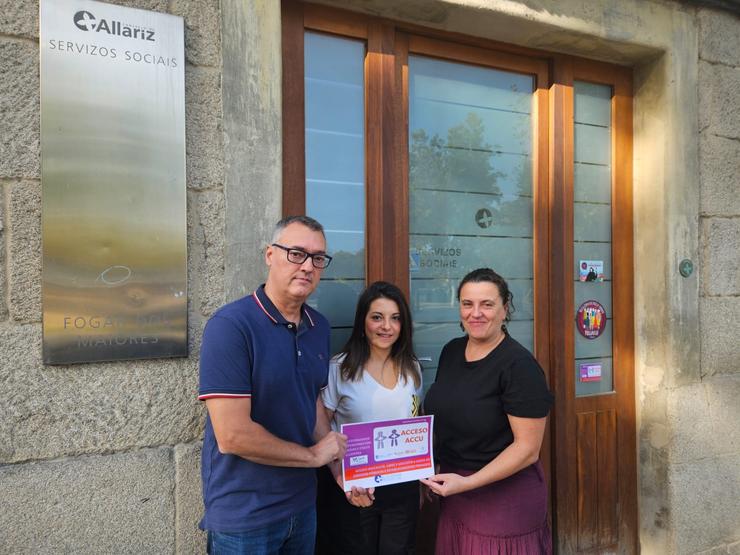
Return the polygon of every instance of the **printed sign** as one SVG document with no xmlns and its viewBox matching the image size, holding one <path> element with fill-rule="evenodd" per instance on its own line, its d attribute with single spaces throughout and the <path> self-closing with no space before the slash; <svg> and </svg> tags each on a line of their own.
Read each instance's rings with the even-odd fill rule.
<svg viewBox="0 0 740 555">
<path fill-rule="evenodd" d="M 604 264 L 602 260 L 579 260 L 579 280 L 582 282 L 602 282 L 604 279 Z"/>
<path fill-rule="evenodd" d="M 602 373 L 602 363 L 580 363 L 579 366 L 579 374 L 580 382 L 590 382 L 601 381 Z"/>
<path fill-rule="evenodd" d="M 606 326 L 607 317 L 604 307 L 598 301 L 590 300 L 583 303 L 578 309 L 576 317 L 577 328 L 581 335 L 587 339 L 596 339 L 602 334 Z"/>
<path fill-rule="evenodd" d="M 347 449 L 343 461 L 344 491 L 350 491 L 353 486 L 366 488 L 401 483 L 428 477 L 434 474 L 432 441 L 433 415 L 405 419 L 347 424 L 342 425 L 341 432 L 348 437 Z"/>
</svg>

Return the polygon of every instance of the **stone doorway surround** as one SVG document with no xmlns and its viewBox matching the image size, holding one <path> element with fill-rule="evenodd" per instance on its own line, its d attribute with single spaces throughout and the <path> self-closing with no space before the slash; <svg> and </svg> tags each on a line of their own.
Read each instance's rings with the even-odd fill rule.
<svg viewBox="0 0 740 555">
<path fill-rule="evenodd" d="M 637 419 L 639 464 L 640 545 L 643 553 L 694 552 L 717 546 L 732 528 L 731 517 L 710 515 L 693 500 L 704 490 L 691 465 L 695 457 L 680 441 L 690 437 L 695 422 L 682 418 L 676 404 L 702 381 L 699 274 L 703 276 L 700 260 L 699 86 L 700 59 L 699 52 L 700 17 L 695 7 L 667 1 L 610 0 L 512 1 L 491 2 L 480 0 L 323 0 L 318 3 L 433 28 L 554 52 L 586 57 L 634 67 L 634 227 Z M 224 119 L 226 171 L 226 246 L 225 265 L 227 296 L 234 298 L 245 293 L 241 284 L 257 282 L 253 229 L 266 230 L 280 216 L 281 77 L 280 4 L 273 0 L 256 0 L 245 7 L 238 2 L 222 2 Z M 690 258 L 698 268 L 688 279 L 678 273 L 679 261 Z M 257 214 L 257 224 L 243 225 L 244 213 Z M 721 104 L 710 108 L 722 112 Z"/>
</svg>

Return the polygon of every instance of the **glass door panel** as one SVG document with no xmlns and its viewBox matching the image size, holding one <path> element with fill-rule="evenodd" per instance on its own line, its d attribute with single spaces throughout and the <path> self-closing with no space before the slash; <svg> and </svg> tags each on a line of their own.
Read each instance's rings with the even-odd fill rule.
<svg viewBox="0 0 740 555">
<path fill-rule="evenodd" d="M 356 301 L 365 284 L 365 165 L 364 68 L 365 42 L 306 32 L 304 40 L 305 86 L 306 213 L 321 222 L 325 228 L 329 254 L 334 257 L 330 266 L 324 271 L 318 290 L 310 297 L 309 303 L 325 315 L 332 325 L 331 345 L 332 353 L 336 353 L 348 338 L 353 322 Z"/>
<path fill-rule="evenodd" d="M 515 310 L 509 328 L 510 334 L 529 349 L 533 350 L 533 222 L 532 167 L 532 111 L 534 80 L 532 76 L 409 55 L 409 237 L 410 301 L 415 324 L 415 349 L 425 368 L 425 384 L 433 382 L 440 350 L 447 341 L 462 334 L 459 324 L 456 290 L 461 277 L 477 267 L 491 267 L 505 277 L 513 289 Z"/>
<path fill-rule="evenodd" d="M 613 391 L 612 352 L 612 331 L 611 196 L 612 179 L 611 162 L 612 141 L 611 136 L 611 86 L 575 81 L 574 86 L 574 261 L 574 303 L 576 312 L 575 355 L 575 371 L 576 397 Z M 604 318 L 603 330 L 598 335 L 599 323 Z"/>
</svg>

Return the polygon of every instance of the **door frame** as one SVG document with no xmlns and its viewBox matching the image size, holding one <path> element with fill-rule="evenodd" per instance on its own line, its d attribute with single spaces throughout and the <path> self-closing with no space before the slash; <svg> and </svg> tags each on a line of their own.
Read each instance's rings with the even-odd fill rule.
<svg viewBox="0 0 740 555">
<path fill-rule="evenodd" d="M 534 271 L 535 355 L 545 371 L 556 401 L 541 448 L 549 489 L 555 549 L 563 553 L 578 553 L 578 529 L 583 527 L 584 501 L 573 484 L 578 484 L 578 412 L 617 409 L 619 416 L 614 424 L 619 452 L 614 455 L 633 464 L 618 464 L 617 544 L 628 553 L 638 552 L 637 472 L 634 364 L 634 311 L 632 197 L 632 72 L 629 68 L 492 41 L 293 0 L 282 0 L 283 98 L 283 215 L 300 214 L 305 212 L 305 136 L 303 35 L 307 30 L 365 41 L 366 221 L 384 224 L 366 226 L 366 281 L 383 279 L 395 282 L 409 295 L 408 240 L 408 53 L 535 75 L 533 123 Z M 575 398 L 574 347 L 573 226 L 573 80 L 581 80 L 612 86 L 612 277 L 614 394 Z M 600 518 L 595 519 L 595 534 L 612 534 L 610 528 L 599 529 Z M 612 510 L 596 499 L 597 513 Z M 580 552 L 597 552 L 614 544 L 601 542 L 597 549 Z"/>
<path fill-rule="evenodd" d="M 612 138 L 611 153 L 612 169 L 612 344 L 614 387 L 612 393 L 580 397 L 575 397 L 575 325 L 553 326 L 551 348 L 551 386 L 556 398 L 553 413 L 553 457 L 558 466 L 554 487 L 556 501 L 553 506 L 556 528 L 575 532 L 556 536 L 561 553 L 596 553 L 617 545 L 624 546 L 630 553 L 637 553 L 637 450 L 634 367 L 634 325 L 632 145 L 632 71 L 628 68 L 573 57 L 555 56 L 550 101 L 552 108 L 550 129 L 552 165 L 550 169 L 552 233 L 551 238 L 551 288 L 563 293 L 552 297 L 550 309 L 552 322 L 573 322 L 575 313 L 573 280 L 574 210 L 574 140 L 573 125 L 567 125 L 574 120 L 573 82 L 581 81 L 612 86 L 611 116 Z M 617 452 L 601 437 L 592 445 L 587 444 L 579 424 L 579 415 L 595 415 L 598 426 L 615 427 Z M 594 475 L 584 462 L 586 452 L 595 455 L 601 470 Z M 607 493 L 594 499 L 585 499 L 582 490 L 588 488 Z M 610 464 L 610 460 L 633 460 L 634 464 Z M 608 515 L 612 508 L 609 498 L 616 499 L 615 515 Z M 616 530 L 607 524 L 610 516 L 618 525 Z M 593 548 L 579 548 L 579 543 L 593 543 Z M 584 477 L 595 482 L 583 484 Z M 592 536 L 584 542 L 582 536 Z"/>
</svg>

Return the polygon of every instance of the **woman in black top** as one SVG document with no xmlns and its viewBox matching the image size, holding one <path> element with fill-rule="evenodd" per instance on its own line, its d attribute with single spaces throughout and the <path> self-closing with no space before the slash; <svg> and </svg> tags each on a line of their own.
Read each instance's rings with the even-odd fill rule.
<svg viewBox="0 0 740 555">
<path fill-rule="evenodd" d="M 422 482 L 434 493 L 442 497 L 437 535 L 436 553 L 445 555 L 486 553 L 527 554 L 551 553 L 551 539 L 547 518 L 547 489 L 539 457 L 547 415 L 552 403 L 542 370 L 533 355 L 507 334 L 505 323 L 509 318 L 512 296 L 505 280 L 491 269 L 483 268 L 469 273 L 461 282 L 458 291 L 461 322 L 467 336 L 449 341 L 440 356 L 436 380 L 425 397 L 425 413 L 435 415 L 436 454 L 442 472 Z"/>
</svg>

